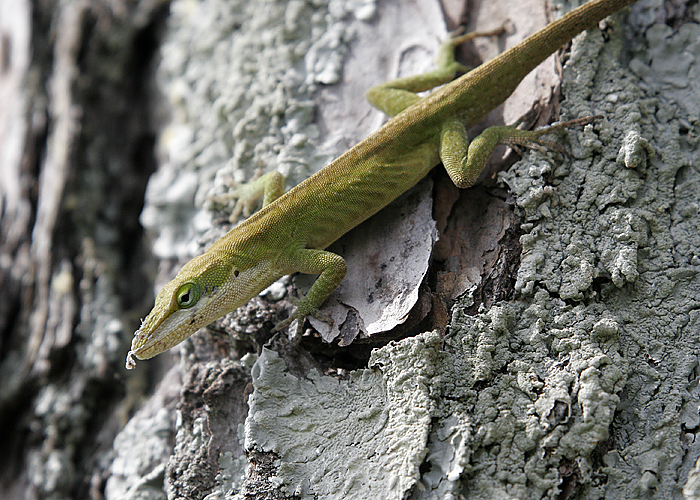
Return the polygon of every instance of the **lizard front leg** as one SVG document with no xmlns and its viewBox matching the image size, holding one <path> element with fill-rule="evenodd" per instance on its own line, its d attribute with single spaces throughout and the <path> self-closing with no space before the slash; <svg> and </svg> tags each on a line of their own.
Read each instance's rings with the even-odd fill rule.
<svg viewBox="0 0 700 500">
<path fill-rule="evenodd" d="M 251 216 L 253 206 L 262 196 L 263 200 L 262 207 L 264 207 L 284 194 L 284 178 L 280 172 L 273 170 L 246 183 L 238 185 L 235 189 L 228 193 L 212 197 L 211 202 L 226 204 L 234 200 L 236 202 L 230 214 L 229 221 L 234 224 L 237 221 L 242 212 L 245 217 Z"/>
<path fill-rule="evenodd" d="M 293 320 L 298 319 L 297 334 L 301 334 L 304 318 L 309 315 L 318 315 L 318 308 L 338 286 L 345 276 L 347 269 L 347 264 L 341 256 L 324 250 L 319 250 L 302 248 L 288 253 L 277 263 L 282 274 L 290 274 L 297 272 L 308 274 L 320 274 L 307 294 L 298 303 L 296 309 L 290 317 L 278 323 L 273 330 L 275 332 L 287 327 Z"/>
</svg>

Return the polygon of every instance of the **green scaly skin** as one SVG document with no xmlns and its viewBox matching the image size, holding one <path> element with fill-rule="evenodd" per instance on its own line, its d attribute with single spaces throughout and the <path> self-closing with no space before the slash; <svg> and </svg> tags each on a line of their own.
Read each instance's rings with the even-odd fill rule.
<svg viewBox="0 0 700 500">
<path fill-rule="evenodd" d="M 455 185 L 464 189 L 474 183 L 497 144 L 517 144 L 530 147 L 551 144 L 539 138 L 555 128 L 588 122 L 588 118 L 536 131 L 522 131 L 509 127 L 491 127 L 469 143 L 465 132 L 508 97 L 524 77 L 552 53 L 575 36 L 635 0 L 592 0 L 573 10 L 494 59 L 451 81 L 462 66 L 454 61 L 454 47 L 466 37 L 454 38 L 443 45 L 436 70 L 427 74 L 396 80 L 369 90 L 368 97 L 371 103 L 393 117 L 380 129 L 317 173 L 283 195 L 283 179 L 276 171 L 254 180 L 256 196 L 266 195 L 263 208 L 219 239 L 202 255 L 191 260 L 158 295 L 154 307 L 135 334 L 125 365 L 130 369 L 136 365 L 133 358 L 148 359 L 180 343 L 202 327 L 242 305 L 284 275 L 296 272 L 320 275 L 306 296 L 301 300 L 292 316 L 275 327 L 278 331 L 298 318 L 300 329 L 304 318 L 315 311 L 344 278 L 347 267 L 341 256 L 322 250 L 342 235 L 374 214 L 415 184 L 442 161 Z M 444 85 L 424 99 L 415 93 Z"/>
</svg>

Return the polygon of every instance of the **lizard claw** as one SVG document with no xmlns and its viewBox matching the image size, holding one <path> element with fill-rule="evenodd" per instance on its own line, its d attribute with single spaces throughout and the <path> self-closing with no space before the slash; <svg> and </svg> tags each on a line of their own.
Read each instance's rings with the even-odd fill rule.
<svg viewBox="0 0 700 500">
<path fill-rule="evenodd" d="M 303 307 L 303 299 L 297 299 L 290 297 L 288 300 L 297 306 L 297 310 L 288 317 L 288 318 L 277 323 L 272 330 L 274 334 L 289 326 L 293 321 L 298 320 L 297 335 L 301 337 L 304 321 L 308 315 L 331 325 L 334 323 L 332 318 L 318 309 L 314 309 L 304 314 L 300 314 L 300 306 Z"/>
</svg>

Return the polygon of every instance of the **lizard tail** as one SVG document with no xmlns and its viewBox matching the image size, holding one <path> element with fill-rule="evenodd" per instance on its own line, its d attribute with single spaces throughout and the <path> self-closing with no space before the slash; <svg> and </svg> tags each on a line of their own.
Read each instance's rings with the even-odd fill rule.
<svg viewBox="0 0 700 500">
<path fill-rule="evenodd" d="M 520 43 L 445 86 L 425 99 L 423 104 L 429 109 L 435 110 L 437 117 L 448 113 L 465 112 L 477 122 L 490 110 L 502 103 L 512 93 L 523 78 L 550 55 L 581 32 L 593 26 L 607 16 L 632 3 L 637 0 L 591 0 L 544 27 Z M 484 90 L 483 82 L 493 83 Z M 484 95 L 476 96 L 480 92 Z"/>
</svg>

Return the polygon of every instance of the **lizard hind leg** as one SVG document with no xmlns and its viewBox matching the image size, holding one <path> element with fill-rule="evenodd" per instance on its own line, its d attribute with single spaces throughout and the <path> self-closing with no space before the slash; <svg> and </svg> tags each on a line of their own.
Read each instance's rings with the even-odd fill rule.
<svg viewBox="0 0 700 500">
<path fill-rule="evenodd" d="M 512 126 L 497 126 L 489 127 L 469 143 L 463 124 L 457 118 L 446 119 L 441 128 L 440 137 L 440 157 L 452 181 L 460 188 L 466 188 L 473 185 L 481 173 L 497 145 L 520 146 L 541 150 L 551 149 L 564 154 L 568 154 L 565 148 L 555 141 L 547 140 L 543 136 L 561 129 L 588 124 L 601 116 L 588 116 L 577 119 L 559 123 L 535 131 L 520 130 Z"/>
<path fill-rule="evenodd" d="M 396 79 L 370 88 L 365 96 L 371 105 L 392 117 L 422 99 L 417 93 L 429 90 L 452 81 L 459 72 L 468 72 L 469 68 L 455 60 L 455 47 L 476 37 L 501 35 L 505 30 L 504 26 L 497 29 L 486 32 L 472 32 L 464 34 L 452 33 L 446 41 L 442 43 L 439 49 L 435 69 L 425 73 Z"/>
</svg>

